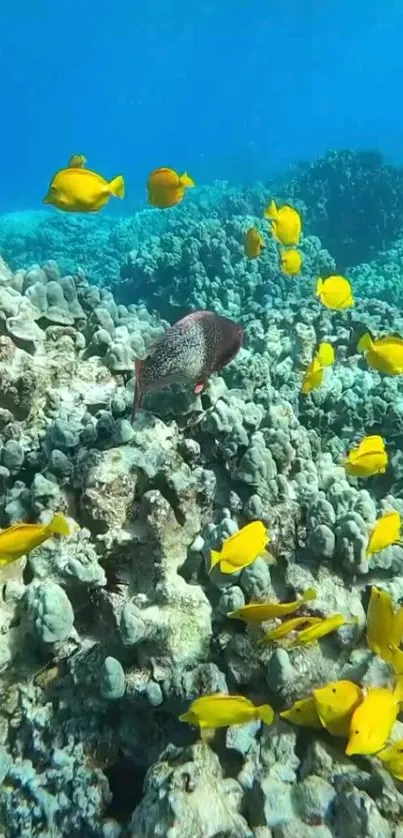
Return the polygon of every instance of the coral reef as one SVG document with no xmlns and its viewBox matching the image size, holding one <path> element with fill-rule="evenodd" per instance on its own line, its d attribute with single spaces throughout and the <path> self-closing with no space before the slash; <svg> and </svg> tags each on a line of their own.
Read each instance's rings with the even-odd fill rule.
<svg viewBox="0 0 403 838">
<path fill-rule="evenodd" d="M 375 257 L 378 252 L 390 246 L 401 232 L 403 221 L 403 169 L 386 163 L 378 151 L 351 151 L 346 149 L 332 151 L 308 165 L 297 167 L 293 177 L 287 180 L 284 191 L 288 199 L 299 200 L 305 204 L 307 229 L 318 236 L 336 260 L 339 270 L 343 271 L 349 266 L 356 265 Z"/>
<path fill-rule="evenodd" d="M 195 697 L 216 692 L 238 693 L 281 710 L 331 679 L 350 678 L 364 685 L 391 683 L 391 669 L 369 651 L 364 638 L 368 585 L 380 584 L 396 603 L 403 597 L 403 548 L 398 543 L 369 558 L 366 553 L 371 526 L 386 508 L 403 512 L 401 437 L 403 383 L 369 370 L 355 347 L 363 330 L 403 331 L 403 317 L 391 302 L 358 298 L 354 312 L 328 312 L 312 296 L 316 272 L 334 264 L 316 237 L 303 238 L 304 274 L 298 281 L 278 274 L 276 247 L 270 239 L 258 265 L 247 263 L 242 252 L 243 224 L 258 211 L 246 192 L 242 199 L 230 195 L 236 217 L 217 220 L 207 200 L 207 221 L 200 223 L 198 207 L 162 220 L 159 240 L 145 229 L 115 286 L 122 300 L 128 280 L 127 305 L 118 303 L 109 289 L 89 283 L 81 268 L 66 274 L 52 258 L 14 271 L 0 262 L 0 523 L 3 528 L 20 521 L 47 522 L 59 509 L 69 522 L 70 536 L 50 538 L 25 558 L 0 567 L 0 761 L 1 785 L 0 831 L 7 838 L 109 838 L 165 836 L 187 838 L 333 838 L 398 838 L 403 812 L 403 793 L 376 757 L 347 759 L 341 742 L 317 730 L 300 730 L 278 719 L 268 728 L 256 722 L 218 732 L 212 745 L 177 719 Z M 245 348 L 198 396 L 179 387 L 146 397 L 134 423 L 130 423 L 134 358 L 143 357 L 177 309 L 187 305 L 241 317 L 246 333 Z M 352 621 L 307 649 L 260 643 L 262 630 L 228 618 L 228 613 L 251 601 L 294 599 L 312 586 L 317 592 L 308 613 L 326 617 L 337 611 Z M 270 537 L 271 562 L 262 557 L 231 575 L 210 568 L 210 554 L 246 522 L 263 520 Z M 346 474 L 342 457 L 361 436 L 382 431 L 390 458 L 387 473 L 363 482 Z M 302 397 L 301 376 L 321 339 L 336 345 L 336 362 L 320 389 Z M 365 265 L 356 281 L 365 283 Z"/>
</svg>

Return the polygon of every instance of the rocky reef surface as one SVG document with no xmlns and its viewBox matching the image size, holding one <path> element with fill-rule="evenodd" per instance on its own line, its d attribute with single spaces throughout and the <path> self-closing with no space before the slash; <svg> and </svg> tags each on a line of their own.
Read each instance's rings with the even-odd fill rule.
<svg viewBox="0 0 403 838">
<path fill-rule="evenodd" d="M 403 382 L 370 372 L 354 347 L 363 329 L 403 331 L 403 317 L 397 308 L 383 300 L 359 300 L 353 312 L 328 312 L 313 298 L 314 276 L 333 260 L 314 236 L 303 239 L 304 271 L 302 279 L 286 279 L 278 273 L 276 248 L 269 241 L 262 260 L 249 266 L 241 256 L 241 226 L 229 221 L 206 240 L 189 220 L 189 240 L 171 235 L 172 284 L 163 288 L 164 312 L 178 306 L 209 306 L 243 320 L 246 347 L 200 397 L 179 388 L 148 396 L 132 426 L 133 365 L 168 325 L 143 304 L 117 304 L 111 292 L 88 283 L 82 271 L 64 276 L 54 260 L 14 272 L 0 262 L 0 521 L 2 528 L 19 521 L 47 522 L 58 509 L 70 520 L 70 537 L 49 540 L 24 559 L 0 568 L 0 798 L 0 833 L 7 838 L 341 838 L 402 838 L 403 791 L 375 758 L 347 758 L 338 739 L 279 721 L 265 728 L 258 722 L 219 732 L 210 745 L 177 719 L 195 697 L 217 691 L 243 694 L 280 711 L 330 679 L 351 678 L 364 685 L 391 683 L 390 668 L 368 650 L 364 635 L 369 586 L 380 582 L 396 602 L 403 598 L 403 548 L 399 543 L 367 560 L 369 528 L 384 509 L 403 510 L 402 458 Z M 326 616 L 336 611 L 358 619 L 311 647 L 290 649 L 259 643 L 260 633 L 226 617 L 249 600 L 292 599 L 309 587 L 318 590 L 312 613 Z M 267 524 L 275 563 L 270 565 L 262 558 L 231 576 L 209 571 L 209 553 L 246 522 L 257 519 Z M 391 459 L 387 473 L 364 483 L 348 476 L 340 462 L 350 446 L 363 435 L 382 431 Z M 330 340 L 337 348 L 336 363 L 320 389 L 302 398 L 300 380 L 319 340 Z M 149 277 L 150 303 L 155 295 L 151 251 L 143 249 L 129 269 Z M 228 248 L 233 275 L 219 285 L 220 265 L 213 261 Z M 200 265 L 186 289 L 185 278 L 193 263 Z"/>
</svg>

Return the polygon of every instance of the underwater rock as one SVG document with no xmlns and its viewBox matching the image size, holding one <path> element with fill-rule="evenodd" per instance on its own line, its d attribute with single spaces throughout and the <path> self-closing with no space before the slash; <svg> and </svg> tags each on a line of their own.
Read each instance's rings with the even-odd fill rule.
<svg viewBox="0 0 403 838">
<path fill-rule="evenodd" d="M 123 668 L 119 661 L 110 656 L 105 659 L 100 675 L 100 690 L 102 695 L 105 699 L 112 700 L 120 699 L 124 696 L 126 684 L 125 683 L 125 676 Z"/>
<path fill-rule="evenodd" d="M 38 638 L 45 643 L 57 643 L 65 640 L 69 637 L 73 627 L 74 619 L 73 609 L 66 593 L 57 583 L 47 581 L 39 583 L 31 583 L 26 592 L 26 604 L 27 612 Z"/>
<path fill-rule="evenodd" d="M 193 838 L 197 835 L 209 837 L 219 834 L 231 834 L 241 838 L 253 838 L 253 834 L 240 812 L 242 797 L 242 789 L 236 779 L 224 778 L 219 759 L 207 745 L 200 742 L 188 748 L 180 764 L 176 764 L 178 750 L 171 745 L 162 756 L 160 763 L 149 774 L 146 781 L 144 798 L 134 811 L 130 826 L 130 838 L 153 838 L 157 834 L 168 834 L 168 829 L 173 829 L 184 838 Z M 157 776 L 158 793 L 155 792 Z"/>
</svg>

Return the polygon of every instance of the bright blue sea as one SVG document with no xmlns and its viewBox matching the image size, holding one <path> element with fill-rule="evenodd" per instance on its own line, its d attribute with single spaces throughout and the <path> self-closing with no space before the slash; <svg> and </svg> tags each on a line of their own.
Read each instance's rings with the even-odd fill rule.
<svg viewBox="0 0 403 838">
<path fill-rule="evenodd" d="M 377 148 L 393 161 L 403 160 L 403 114 L 398 94 L 402 73 L 403 3 L 399 0 L 288 0 L 276 4 L 262 0 L 193 0 L 152 0 L 142 3 L 125 0 L 17 0 L 3 4 L 0 13 L 1 137 L 0 211 L 38 208 L 54 171 L 64 165 L 72 152 L 84 152 L 91 167 L 109 177 L 121 172 L 126 179 L 127 199 L 124 205 L 109 204 L 106 212 L 127 212 L 145 197 L 144 184 L 149 170 L 165 165 L 188 170 L 199 184 L 219 178 L 243 184 L 264 178 L 298 159 L 312 159 L 330 147 Z"/>
</svg>

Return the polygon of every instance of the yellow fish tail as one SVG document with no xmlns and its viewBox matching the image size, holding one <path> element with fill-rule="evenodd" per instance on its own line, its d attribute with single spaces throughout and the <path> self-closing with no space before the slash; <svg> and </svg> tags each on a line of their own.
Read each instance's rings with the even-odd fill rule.
<svg viewBox="0 0 403 838">
<path fill-rule="evenodd" d="M 272 200 L 269 205 L 269 207 L 265 209 L 264 213 L 264 217 L 269 219 L 276 220 L 278 217 L 278 210 L 276 204 L 274 200 Z"/>
<path fill-rule="evenodd" d="M 120 175 L 109 182 L 108 186 L 108 190 L 109 190 L 111 194 L 118 198 L 123 199 L 125 196 L 125 187 L 124 178 Z"/>
<path fill-rule="evenodd" d="M 301 599 L 301 603 L 305 603 L 312 600 L 316 599 L 317 593 L 316 589 L 312 587 L 309 587 L 304 593 Z"/>
<path fill-rule="evenodd" d="M 315 293 L 317 297 L 319 297 L 322 290 L 324 284 L 323 279 L 319 277 L 317 281 Z"/>
<path fill-rule="evenodd" d="M 269 704 L 265 704 L 260 706 L 256 707 L 256 718 L 261 721 L 262 721 L 267 725 L 271 725 L 274 719 L 275 714 L 273 708 Z"/>
<path fill-rule="evenodd" d="M 210 561 L 210 565 L 209 572 L 211 572 L 214 567 L 221 561 L 222 557 L 220 552 L 212 550 L 211 552 Z"/>
<path fill-rule="evenodd" d="M 188 172 L 184 172 L 179 178 L 181 187 L 185 187 L 190 188 L 195 186 L 196 185 L 194 181 L 187 173 Z"/>
<path fill-rule="evenodd" d="M 317 357 L 321 365 L 324 367 L 332 366 L 335 359 L 335 355 L 334 350 L 332 345 L 328 343 L 322 343 L 319 347 L 317 353 Z"/>
<path fill-rule="evenodd" d="M 360 339 L 358 342 L 357 347 L 358 352 L 366 352 L 372 347 L 373 343 L 371 336 L 369 333 L 365 333 Z"/>
<path fill-rule="evenodd" d="M 58 512 L 53 517 L 51 521 L 48 526 L 48 529 L 50 533 L 67 536 L 70 535 L 70 529 L 66 520 L 62 513 Z"/>
</svg>

